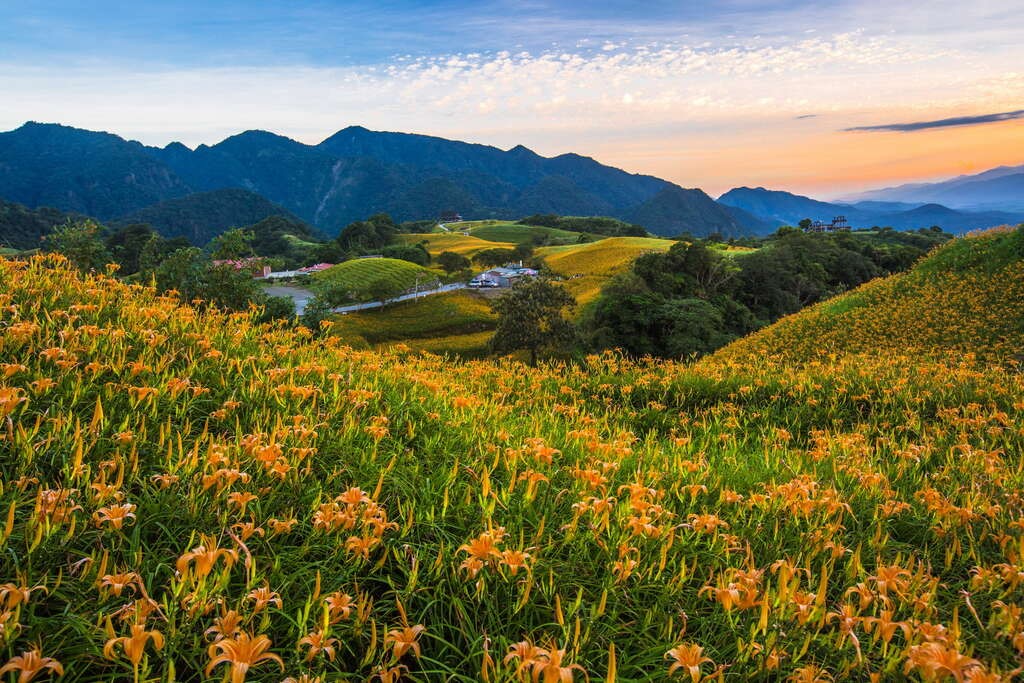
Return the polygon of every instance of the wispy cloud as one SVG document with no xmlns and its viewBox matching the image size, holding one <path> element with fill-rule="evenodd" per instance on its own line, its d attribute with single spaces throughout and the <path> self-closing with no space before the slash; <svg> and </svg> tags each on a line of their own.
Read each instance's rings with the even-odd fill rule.
<svg viewBox="0 0 1024 683">
<path fill-rule="evenodd" d="M 1004 112 L 973 116 L 954 117 L 935 120 L 904 123 L 898 123 L 851 127 L 842 130 L 846 132 L 910 132 L 938 128 L 979 125 L 1017 119 L 1024 118 L 1024 110 L 1015 110 L 1017 111 Z"/>
</svg>

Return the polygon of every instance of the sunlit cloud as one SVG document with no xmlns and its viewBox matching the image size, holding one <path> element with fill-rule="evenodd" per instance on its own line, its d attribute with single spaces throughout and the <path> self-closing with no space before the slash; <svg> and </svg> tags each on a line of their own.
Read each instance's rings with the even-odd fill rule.
<svg viewBox="0 0 1024 683">
<path fill-rule="evenodd" d="M 906 123 L 898 123 L 851 127 L 843 130 L 849 132 L 859 131 L 866 132 L 880 131 L 897 132 L 911 132 L 937 128 L 967 126 L 986 124 L 1024 118 L 1024 109 L 1014 111 L 981 115 L 953 117 L 935 120 Z"/>
</svg>

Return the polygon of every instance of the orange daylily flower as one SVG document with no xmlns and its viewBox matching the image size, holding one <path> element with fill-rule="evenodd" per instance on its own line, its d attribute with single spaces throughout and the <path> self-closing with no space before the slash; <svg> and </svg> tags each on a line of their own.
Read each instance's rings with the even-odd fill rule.
<svg viewBox="0 0 1024 683">
<path fill-rule="evenodd" d="M 161 650 L 164 645 L 164 636 L 156 630 L 146 630 L 145 624 L 133 624 L 130 630 L 131 635 L 111 638 L 105 644 L 103 650 L 104 656 L 109 659 L 114 659 L 116 646 L 120 646 L 124 654 L 136 669 L 139 665 L 144 655 L 146 644 L 151 640 L 155 650 Z"/>
<path fill-rule="evenodd" d="M 213 643 L 209 648 L 208 654 L 211 660 L 205 670 L 207 677 L 219 664 L 229 664 L 231 683 L 244 683 L 249 670 L 263 662 L 270 661 L 276 662 L 283 672 L 285 666 L 281 657 L 269 651 L 272 646 L 272 641 L 265 635 L 251 635 L 245 632 L 241 632 L 234 637 L 220 640 Z"/>
<path fill-rule="evenodd" d="M 39 649 L 23 651 L 21 655 L 14 656 L 0 668 L 0 676 L 10 672 L 18 672 L 17 683 L 28 683 L 41 673 L 47 670 L 59 676 L 64 675 L 64 669 L 60 662 L 53 658 L 43 656 Z"/>
<path fill-rule="evenodd" d="M 665 653 L 665 657 L 673 660 L 667 675 L 672 676 L 676 671 L 682 669 L 690 676 L 692 683 L 696 683 L 702 678 L 701 666 L 706 663 L 713 663 L 712 659 L 704 655 L 702 646 L 692 643 L 684 643 L 677 646 Z"/>
<path fill-rule="evenodd" d="M 417 624 L 413 626 L 407 625 L 400 629 L 394 629 L 388 632 L 384 639 L 385 647 L 391 645 L 393 648 L 393 655 L 396 660 L 400 660 L 404 654 L 411 650 L 415 657 L 419 658 L 421 654 L 420 645 L 418 641 L 419 636 L 427 629 L 421 624 Z"/>
</svg>

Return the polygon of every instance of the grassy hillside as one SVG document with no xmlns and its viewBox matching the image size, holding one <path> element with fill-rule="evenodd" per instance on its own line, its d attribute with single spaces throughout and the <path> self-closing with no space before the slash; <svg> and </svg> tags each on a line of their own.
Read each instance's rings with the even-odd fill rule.
<svg viewBox="0 0 1024 683">
<path fill-rule="evenodd" d="M 377 300 L 384 296 L 393 296 L 414 287 L 418 277 L 421 284 L 431 282 L 438 277 L 435 273 L 423 267 L 404 260 L 385 258 L 366 258 L 347 261 L 313 275 L 311 288 L 318 293 L 331 293 L 336 301 L 366 301 Z"/>
<path fill-rule="evenodd" d="M 482 226 L 471 230 L 470 234 L 477 238 L 494 242 L 506 242 L 515 244 L 529 242 L 564 243 L 577 243 L 581 238 L 588 239 L 593 239 L 593 237 L 584 233 L 577 233 L 550 227 L 522 225 L 514 223 L 496 223 Z"/>
<path fill-rule="evenodd" d="M 501 248 L 512 248 L 517 246 L 513 243 L 494 242 L 474 236 L 467 236 L 459 232 L 445 233 L 420 233 L 400 234 L 395 237 L 404 244 L 416 244 L 426 241 L 425 247 L 433 258 L 445 251 L 455 252 L 471 258 L 477 253 L 486 249 Z"/>
<path fill-rule="evenodd" d="M 387 308 L 351 313 L 333 318 L 331 334 L 336 336 L 344 343 L 359 349 L 402 342 L 413 344 L 418 348 L 453 353 L 479 355 L 483 354 L 496 320 L 486 300 L 472 292 L 457 291 L 389 305 Z M 445 348 L 444 342 L 453 343 L 452 349 Z M 473 341 L 483 341 L 473 347 Z M 456 339 L 465 336 L 473 339 Z"/>
<path fill-rule="evenodd" d="M 580 305 L 584 305 L 596 298 L 604 284 L 613 276 L 626 270 L 638 256 L 649 251 L 666 251 L 672 246 L 673 241 L 654 238 L 628 237 L 614 237 L 591 243 L 539 248 L 536 252 L 554 272 L 569 279 L 563 283 Z"/>
<path fill-rule="evenodd" d="M 951 242 L 937 249 L 908 272 L 870 282 L 850 292 L 799 312 L 718 352 L 722 358 L 737 360 L 774 356 L 790 361 L 811 361 L 853 353 L 896 353 L 929 354 L 939 349 L 967 356 L 1004 357 L 1008 354 L 1024 359 L 1024 227 L 992 230 Z"/>
<path fill-rule="evenodd" d="M 66 681 L 218 680 L 234 668 L 236 681 L 363 680 L 401 674 L 406 680 L 513 683 L 529 670 L 540 680 L 583 681 L 693 680 L 716 675 L 735 680 L 1010 680 L 1024 648 L 1022 563 L 1024 377 L 996 364 L 1014 353 L 987 329 L 994 317 L 961 318 L 980 344 L 974 357 L 866 352 L 796 367 L 767 359 L 714 358 L 697 365 L 631 363 L 612 354 L 590 357 L 583 365 L 530 368 L 511 362 L 454 363 L 406 351 L 352 351 L 334 337 L 252 324 L 256 313 L 228 315 L 181 305 L 144 287 L 74 273 L 58 258 L 0 262 L 0 588 L 0 636 L 8 669 L 25 668 L 36 653 L 63 666 Z M 933 264 L 961 267 L 985 292 L 1019 270 L 1017 235 L 962 242 Z M 977 255 L 997 254 L 990 267 Z"/>
</svg>

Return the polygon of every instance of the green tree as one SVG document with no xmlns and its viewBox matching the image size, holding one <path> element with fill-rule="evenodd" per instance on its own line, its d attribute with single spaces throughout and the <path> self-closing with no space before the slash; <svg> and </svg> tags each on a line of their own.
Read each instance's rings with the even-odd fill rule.
<svg viewBox="0 0 1024 683">
<path fill-rule="evenodd" d="M 798 226 L 800 229 L 805 231 L 809 229 L 812 225 L 812 220 L 808 218 L 804 218 L 799 221 Z"/>
<path fill-rule="evenodd" d="M 105 270 L 105 265 L 114 261 L 101 238 L 102 226 L 90 219 L 80 221 L 69 220 L 60 226 L 56 226 L 50 234 L 44 237 L 44 246 L 47 251 L 58 252 L 67 257 L 76 267 L 85 272 L 93 271 L 98 272 Z"/>
<path fill-rule="evenodd" d="M 445 272 L 450 274 L 469 269 L 471 265 L 470 259 L 461 254 L 450 251 L 444 251 L 439 254 L 437 258 L 437 263 Z"/>
<path fill-rule="evenodd" d="M 114 259 L 120 266 L 120 275 L 129 275 L 139 272 L 141 268 L 142 256 L 147 244 L 155 237 L 159 239 L 159 235 L 147 224 L 131 224 L 120 228 L 109 234 L 105 240 L 105 245 Z"/>
<path fill-rule="evenodd" d="M 506 263 L 518 260 L 517 253 L 514 249 L 502 248 L 493 248 L 478 252 L 473 258 L 473 262 L 483 267 L 489 267 L 500 266 Z"/>
<path fill-rule="evenodd" d="M 360 254 L 374 252 L 382 249 L 392 241 L 399 230 L 388 214 L 380 213 L 372 216 L 364 221 L 358 221 L 351 223 L 341 230 L 336 240 L 339 248 L 345 252 Z"/>
<path fill-rule="evenodd" d="M 513 286 L 510 292 L 492 302 L 492 310 L 499 315 L 495 334 L 490 343 L 491 352 L 505 354 L 518 350 L 527 350 L 530 355 L 530 364 L 535 366 L 540 352 L 545 349 L 562 348 L 574 342 L 576 337 L 574 327 L 564 316 L 565 309 L 574 307 L 576 302 L 565 288 L 544 278 L 521 278 Z"/>
<path fill-rule="evenodd" d="M 211 256 L 217 260 L 234 260 L 252 257 L 254 253 L 252 245 L 254 233 L 238 228 L 233 228 L 214 238 L 210 243 Z"/>
<path fill-rule="evenodd" d="M 160 261 L 154 268 L 152 273 L 157 289 L 164 292 L 174 290 L 185 302 L 204 297 L 205 289 L 205 275 L 209 262 L 200 249 L 193 247 L 174 250 Z"/>
<path fill-rule="evenodd" d="M 390 245 L 384 248 L 381 253 L 386 258 L 391 258 L 408 261 L 423 266 L 429 265 L 430 261 L 430 254 L 422 244 L 417 244 L 407 245 L 399 244 L 397 245 Z"/>
<path fill-rule="evenodd" d="M 330 318 L 331 314 L 331 304 L 326 300 L 320 296 L 316 296 L 305 305 L 303 312 L 299 317 L 300 323 L 315 333 L 319 334 L 322 330 L 321 322 Z"/>
</svg>

